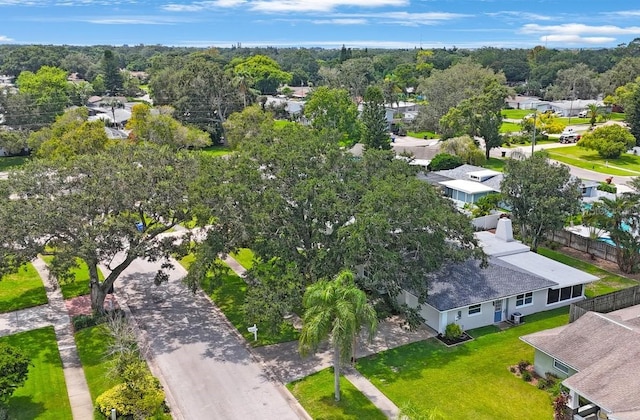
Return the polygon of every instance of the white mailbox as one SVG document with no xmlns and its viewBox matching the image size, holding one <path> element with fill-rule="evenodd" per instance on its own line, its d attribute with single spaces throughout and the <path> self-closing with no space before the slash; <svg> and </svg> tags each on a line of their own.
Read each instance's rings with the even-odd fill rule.
<svg viewBox="0 0 640 420">
<path fill-rule="evenodd" d="M 248 327 L 248 332 L 253 333 L 254 335 L 254 341 L 257 341 L 257 333 L 258 329 L 256 325 L 257 324 L 252 325 L 254 326 Z"/>
</svg>

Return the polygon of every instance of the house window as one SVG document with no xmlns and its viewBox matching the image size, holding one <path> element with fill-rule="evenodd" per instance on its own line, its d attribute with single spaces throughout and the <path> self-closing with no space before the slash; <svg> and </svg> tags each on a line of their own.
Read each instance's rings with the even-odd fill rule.
<svg viewBox="0 0 640 420">
<path fill-rule="evenodd" d="M 552 304 L 582 296 L 583 288 L 583 284 L 578 285 L 570 286 L 559 289 L 548 289 L 547 304 Z"/>
<path fill-rule="evenodd" d="M 527 292 L 529 293 L 521 294 L 516 296 L 516 307 L 531 305 L 533 300 L 533 293 L 531 292 Z"/>
<path fill-rule="evenodd" d="M 569 372 L 569 367 L 564 364 L 555 359 L 554 358 L 553 363 L 554 368 L 566 374 L 570 373 Z"/>
<path fill-rule="evenodd" d="M 479 314 L 481 313 L 481 305 L 479 304 L 475 304 L 477 305 L 473 305 L 469 306 L 468 313 L 469 316 Z"/>
</svg>

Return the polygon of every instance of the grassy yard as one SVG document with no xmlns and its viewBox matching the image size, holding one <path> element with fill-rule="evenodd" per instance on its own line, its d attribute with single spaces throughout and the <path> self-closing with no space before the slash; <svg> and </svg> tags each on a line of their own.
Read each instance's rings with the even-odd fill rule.
<svg viewBox="0 0 640 420">
<path fill-rule="evenodd" d="M 250 269 L 253 265 L 253 261 L 254 255 L 251 249 L 245 248 L 241 248 L 235 253 L 231 253 L 230 256 L 240 263 L 246 270 Z"/>
<path fill-rule="evenodd" d="M 351 419 L 356 420 L 363 419 L 379 420 L 387 419 L 385 415 L 354 386 L 346 378 L 341 377 L 340 383 L 341 391 L 341 401 L 336 402 L 334 396 L 334 378 L 333 369 L 329 368 L 298 381 L 287 384 L 287 387 L 301 404 L 313 419 L 319 420 L 340 419 Z"/>
<path fill-rule="evenodd" d="M 244 306 L 247 290 L 247 285 L 245 281 L 230 270 L 222 276 L 220 287 L 210 287 L 213 280 L 211 277 L 205 280 L 203 287 L 207 292 L 212 300 L 245 339 L 254 346 L 260 346 L 291 341 L 297 340 L 299 334 L 290 323 L 283 323 L 279 332 L 275 333 L 268 332 L 267 328 L 258 324 L 258 340 L 254 341 L 253 333 L 247 332 L 247 327 L 253 325 L 245 320 Z M 189 254 L 180 260 L 180 264 L 187 269 L 193 262 L 196 256 Z M 242 255 L 246 257 L 251 251 L 247 249 Z"/>
<path fill-rule="evenodd" d="M 16 273 L 5 276 L 0 283 L 0 313 L 10 312 L 20 309 L 46 304 L 48 301 L 42 280 L 32 264 L 28 263 L 19 269 Z"/>
<path fill-rule="evenodd" d="M 0 157 L 0 172 L 4 172 L 12 169 L 16 169 L 21 166 L 25 164 L 31 158 L 27 156 L 14 156 L 12 157 Z"/>
<path fill-rule="evenodd" d="M 519 132 L 522 130 L 522 126 L 518 123 L 508 122 L 503 122 L 500 128 L 500 133 L 504 133 Z"/>
<path fill-rule="evenodd" d="M 31 420 L 35 419 L 72 420 L 72 415 L 63 373 L 62 362 L 59 354 L 53 327 L 47 327 L 42 329 L 34 330 L 0 338 L 1 341 L 20 348 L 29 355 L 33 366 L 29 370 L 29 375 L 24 387 L 17 389 L 9 401 L 9 418 L 13 420 Z"/>
<path fill-rule="evenodd" d="M 107 332 L 105 324 L 95 326 L 83 329 L 76 333 L 74 337 L 83 369 L 92 399 L 95 403 L 96 398 L 103 393 L 120 382 L 117 378 L 109 374 L 110 364 L 105 355 L 108 349 L 110 338 Z M 94 414 L 94 418 L 98 419 L 103 418 L 97 410 Z"/>
<path fill-rule="evenodd" d="M 427 131 L 416 132 L 408 131 L 407 134 L 408 136 L 417 138 L 422 139 L 432 139 L 439 138 L 439 137 L 436 133 Z"/>
<path fill-rule="evenodd" d="M 485 168 L 494 170 L 502 172 L 504 168 L 505 162 L 503 159 L 495 158 L 491 158 L 485 162 L 482 166 Z"/>
<path fill-rule="evenodd" d="M 533 113 L 533 110 L 527 109 L 504 109 L 503 111 L 502 109 L 502 114 L 503 118 L 510 119 L 516 119 L 520 120 L 524 118 L 525 116 Z"/>
<path fill-rule="evenodd" d="M 79 296 L 85 295 L 90 293 L 89 283 L 90 285 L 88 266 L 80 259 L 78 259 L 78 267 L 73 268 L 71 272 L 75 280 L 61 283 L 60 286 L 64 299 L 70 299 Z M 41 257 L 49 266 L 54 256 L 47 255 Z M 98 268 L 98 276 L 101 281 L 105 278 L 102 273 Z"/>
<path fill-rule="evenodd" d="M 589 298 L 597 296 L 638 285 L 639 283 L 635 280 L 606 271 L 592 264 L 544 247 L 539 247 L 538 253 L 549 258 L 599 277 L 598 280 L 586 286 L 585 291 L 585 295 Z"/>
<path fill-rule="evenodd" d="M 568 307 L 527 316 L 524 324 L 501 332 L 492 326 L 470 331 L 475 340 L 454 347 L 448 348 L 435 339 L 410 344 L 359 360 L 357 367 L 370 381 L 400 407 L 410 406 L 426 418 L 431 413 L 439 413 L 441 419 L 524 419 L 552 419 L 551 395 L 512 375 L 508 368 L 523 359 L 533 362 L 534 349 L 518 339 L 522 335 L 566 324 L 568 320 Z"/>
<path fill-rule="evenodd" d="M 548 149 L 550 158 L 578 167 L 610 175 L 629 176 L 636 176 L 640 175 L 640 156 L 629 154 L 623 154 L 619 159 L 605 159 L 599 156 L 598 152 L 576 146 Z"/>
<path fill-rule="evenodd" d="M 200 150 L 199 153 L 201 153 L 210 156 L 223 156 L 228 154 L 231 153 L 231 149 L 229 147 L 225 146 L 211 146 Z"/>
</svg>

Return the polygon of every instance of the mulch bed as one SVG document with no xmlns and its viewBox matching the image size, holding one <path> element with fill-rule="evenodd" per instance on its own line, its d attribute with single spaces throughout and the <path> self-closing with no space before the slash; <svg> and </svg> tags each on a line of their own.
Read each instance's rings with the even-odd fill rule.
<svg viewBox="0 0 640 420">
<path fill-rule="evenodd" d="M 449 339 L 444 336 L 445 335 L 439 334 L 435 337 L 443 343 L 448 346 L 454 346 L 474 339 L 473 338 L 465 332 L 463 332 L 461 336 L 455 339 Z"/>
</svg>

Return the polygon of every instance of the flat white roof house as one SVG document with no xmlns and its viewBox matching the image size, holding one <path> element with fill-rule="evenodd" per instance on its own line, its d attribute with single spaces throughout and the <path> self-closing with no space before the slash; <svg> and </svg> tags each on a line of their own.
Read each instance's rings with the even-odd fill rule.
<svg viewBox="0 0 640 420">
<path fill-rule="evenodd" d="M 471 260 L 461 263 L 448 264 L 424 280 L 429 282 L 429 292 L 424 303 L 420 304 L 416 295 L 406 289 L 399 298 L 401 303 L 420 308 L 420 313 L 427 325 L 442 334 L 448 324 L 456 323 L 466 330 L 511 320 L 517 322 L 527 315 L 568 305 L 574 302 L 584 299 L 584 285 L 597 280 L 597 277 L 531 252 L 529 247 L 513 239 L 511 220 L 507 218 L 500 218 L 495 234 L 487 231 L 475 233 L 477 238 L 488 259 L 488 266 L 482 269 L 480 261 Z"/>
</svg>

